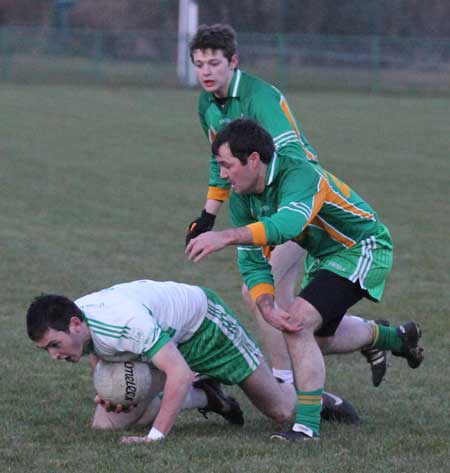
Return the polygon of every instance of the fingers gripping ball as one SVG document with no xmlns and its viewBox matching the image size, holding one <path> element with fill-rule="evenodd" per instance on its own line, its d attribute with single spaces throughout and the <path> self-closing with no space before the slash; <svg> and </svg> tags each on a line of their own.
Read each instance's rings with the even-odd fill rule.
<svg viewBox="0 0 450 473">
<path fill-rule="evenodd" d="M 135 404 L 143 400 L 150 390 L 151 384 L 151 372 L 149 366 L 145 363 L 133 361 L 119 362 L 108 362 L 101 360 L 96 366 L 94 373 L 94 386 L 98 395 L 105 401 L 109 401 L 114 404 L 120 404 L 124 406 Z"/>
</svg>

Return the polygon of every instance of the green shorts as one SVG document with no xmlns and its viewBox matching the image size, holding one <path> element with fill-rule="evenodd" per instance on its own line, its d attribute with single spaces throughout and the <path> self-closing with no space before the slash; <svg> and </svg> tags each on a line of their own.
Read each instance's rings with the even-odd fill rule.
<svg viewBox="0 0 450 473">
<path fill-rule="evenodd" d="M 328 270 L 355 283 L 359 283 L 362 289 L 366 289 L 370 297 L 376 301 L 380 301 L 382 296 L 387 277 L 390 272 L 392 267 L 393 255 L 392 242 L 388 230 L 384 227 L 377 235 L 367 238 L 351 248 L 342 250 L 323 258 L 317 259 L 308 254 L 305 260 L 305 275 L 302 284 L 302 288 L 306 287 L 311 280 L 320 269 Z"/>
<path fill-rule="evenodd" d="M 259 366 L 262 356 L 261 351 L 230 309 L 215 292 L 202 287 L 208 298 L 208 310 L 204 320 L 194 335 L 187 341 L 178 345 L 179 350 L 192 370 L 219 380 L 225 384 L 231 385 L 238 384 L 249 376 Z"/>
</svg>

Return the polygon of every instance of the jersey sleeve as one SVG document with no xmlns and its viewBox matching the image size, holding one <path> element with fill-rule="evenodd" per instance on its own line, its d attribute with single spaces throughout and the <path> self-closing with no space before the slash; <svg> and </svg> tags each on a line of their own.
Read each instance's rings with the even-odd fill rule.
<svg viewBox="0 0 450 473">
<path fill-rule="evenodd" d="M 277 212 L 269 217 L 263 217 L 257 222 L 248 225 L 253 235 L 253 244 L 258 245 L 278 245 L 293 239 L 299 239 L 304 229 L 308 226 L 318 213 L 326 200 L 328 188 L 327 180 L 309 164 L 304 165 L 288 172 L 279 179 L 280 197 Z"/>
<path fill-rule="evenodd" d="M 253 95 L 249 104 L 249 115 L 253 118 L 270 133 L 274 141 L 276 150 L 279 155 L 287 154 L 293 156 L 298 156 L 306 158 L 311 161 L 317 161 L 317 154 L 311 146 L 306 138 L 303 134 L 284 96 L 280 94 L 278 90 L 270 86 L 268 86 Z"/>
<path fill-rule="evenodd" d="M 274 282 L 269 261 L 270 249 L 268 246 L 254 245 L 239 245 L 237 248 L 238 264 L 238 268 L 249 291 L 251 298 L 255 301 L 261 294 L 275 294 Z M 254 224 L 256 221 L 252 216 L 247 205 L 245 196 L 239 196 L 233 192 L 230 197 L 230 212 L 233 226 L 238 227 Z"/>
<path fill-rule="evenodd" d="M 145 306 L 127 301 L 123 301 L 119 307 L 112 308 L 102 307 L 101 312 L 114 316 L 107 319 L 103 317 L 92 317 L 87 320 L 90 329 L 96 343 L 101 347 L 101 351 L 109 354 L 113 356 L 125 353 L 130 353 L 137 356 L 144 356 L 150 359 L 167 343 L 170 341 L 169 335 L 163 331 L 149 310 Z"/>
<path fill-rule="evenodd" d="M 210 168 L 208 188 L 207 198 L 215 200 L 224 201 L 228 199 L 230 191 L 230 184 L 225 180 L 220 177 L 220 167 L 217 163 L 214 155 L 212 153 L 210 159 Z M 211 145 L 217 133 L 210 129 L 206 121 L 205 114 L 207 103 L 207 98 L 206 100 L 202 93 L 199 100 L 199 107 L 198 111 L 199 119 L 202 129 L 206 136 Z"/>
</svg>

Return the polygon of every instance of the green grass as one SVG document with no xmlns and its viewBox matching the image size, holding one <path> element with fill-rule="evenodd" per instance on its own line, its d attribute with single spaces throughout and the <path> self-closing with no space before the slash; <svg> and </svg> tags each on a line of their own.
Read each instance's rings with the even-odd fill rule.
<svg viewBox="0 0 450 473">
<path fill-rule="evenodd" d="M 181 281 L 208 285 L 219 292 L 254 332 L 255 327 L 240 297 L 240 281 L 232 248 L 216 254 L 200 265 L 189 264 L 183 256 L 185 228 L 200 210 L 206 190 L 208 146 L 197 122 L 195 91 L 4 85 L 0 89 L 0 211 L 1 285 L 0 331 L 1 380 L 0 403 L 0 464 L 2 472 L 95 472 L 128 471 L 207 472 L 268 471 L 404 473 L 448 471 L 449 342 L 450 322 L 448 307 L 450 222 L 448 217 L 450 100 L 446 98 L 379 97 L 351 94 L 301 94 L 288 97 L 308 136 L 319 152 L 323 164 L 353 187 L 375 207 L 392 232 L 395 244 L 395 264 L 382 304 L 362 302 L 353 311 L 372 317 L 386 316 L 394 322 L 415 318 L 423 326 L 427 361 L 416 371 L 408 370 L 403 360 L 393 359 L 385 382 L 378 388 L 371 387 L 368 368 L 359 354 L 328 358 L 328 389 L 350 398 L 364 418 L 360 428 L 324 424 L 319 445 L 270 444 L 267 436 L 278 427 L 258 414 L 235 388 L 231 390 L 243 403 L 247 423 L 242 430 L 230 428 L 213 415 L 208 422 L 196 413 L 183 414 L 165 444 L 138 446 L 118 446 L 119 433 L 89 431 L 94 392 L 87 363 L 68 365 L 51 362 L 47 355 L 36 350 L 25 334 L 24 315 L 31 299 L 42 291 L 64 293 L 72 298 L 115 283 L 141 278 Z M 219 227 L 228 224 L 226 212 L 220 217 Z"/>
</svg>

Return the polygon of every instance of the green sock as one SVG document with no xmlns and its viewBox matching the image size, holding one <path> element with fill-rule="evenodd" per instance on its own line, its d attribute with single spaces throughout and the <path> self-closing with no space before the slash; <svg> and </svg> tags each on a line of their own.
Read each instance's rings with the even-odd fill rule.
<svg viewBox="0 0 450 473">
<path fill-rule="evenodd" d="M 312 430 L 318 435 L 320 431 L 320 416 L 322 404 L 321 402 L 323 389 L 319 389 L 312 391 L 297 391 L 297 401 L 295 419 L 295 423 L 304 425 Z"/>
<path fill-rule="evenodd" d="M 375 330 L 374 339 L 372 345 L 373 348 L 377 348 L 381 350 L 391 350 L 401 352 L 403 348 L 403 342 L 402 338 L 398 335 L 396 327 L 387 326 L 381 325 L 375 325 Z"/>
</svg>

